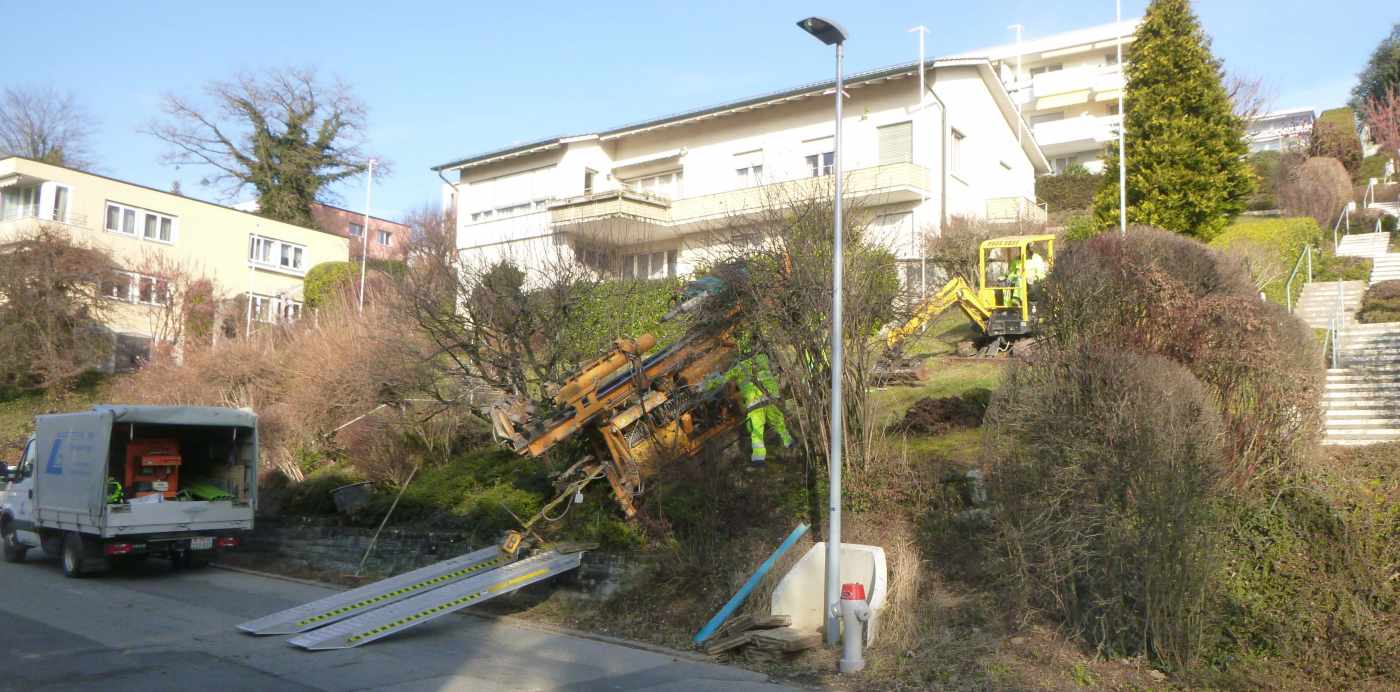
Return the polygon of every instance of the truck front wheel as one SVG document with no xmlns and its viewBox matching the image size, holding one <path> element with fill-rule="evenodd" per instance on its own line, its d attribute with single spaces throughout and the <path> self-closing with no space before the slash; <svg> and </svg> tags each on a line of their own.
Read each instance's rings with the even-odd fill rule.
<svg viewBox="0 0 1400 692">
<path fill-rule="evenodd" d="M 6 562 L 16 563 L 21 562 L 25 559 L 28 547 L 18 542 L 15 529 L 10 521 L 6 520 L 0 528 L 0 538 L 3 542 L 3 557 Z"/>
</svg>

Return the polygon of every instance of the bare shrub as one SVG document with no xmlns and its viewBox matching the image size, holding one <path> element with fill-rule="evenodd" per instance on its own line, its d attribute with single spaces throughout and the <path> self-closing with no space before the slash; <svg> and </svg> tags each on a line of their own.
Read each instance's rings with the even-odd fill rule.
<svg viewBox="0 0 1400 692">
<path fill-rule="evenodd" d="M 1319 421 L 1318 402 L 1321 385 L 1317 345 L 1309 329 L 1275 304 L 1259 300 L 1247 271 L 1229 258 L 1197 242 L 1163 231 L 1141 227 L 1131 229 L 1126 238 L 1113 233 L 1068 246 L 1058 257 L 1045 286 L 1049 316 L 1045 334 L 1057 344 L 1092 342 L 1147 353 L 1156 353 L 1184 365 L 1208 385 L 1226 423 L 1226 475 L 1235 487 L 1268 486 L 1291 473 L 1316 439 Z"/>
<path fill-rule="evenodd" d="M 162 252 L 145 252 L 131 269 L 143 277 L 133 289 L 143 306 L 148 333 L 152 339 L 152 358 L 170 357 L 174 349 L 201 348 L 211 344 L 215 318 L 220 304 L 226 299 L 217 283 L 198 267 Z"/>
<path fill-rule="evenodd" d="M 21 389 L 63 387 L 85 372 L 103 365 L 112 352 L 112 337 L 104 325 L 113 305 L 100 295 L 100 282 L 117 268 L 107 251 L 73 241 L 63 228 L 45 224 L 0 246 L 0 384 Z"/>
<path fill-rule="evenodd" d="M 392 437 L 413 434 L 415 421 L 431 419 L 436 410 L 418 410 L 406 405 L 405 400 L 430 386 L 419 341 L 400 316 L 388 309 L 368 305 L 362 315 L 351 308 L 323 309 L 316 321 L 306 320 L 289 327 L 265 330 L 250 338 L 222 342 L 218 347 L 186 354 L 182 364 L 158 361 L 120 384 L 117 393 L 121 399 L 138 403 L 245 406 L 258 411 L 265 459 L 297 481 L 319 464 L 343 461 L 372 479 L 401 483 L 414 459 L 406 458 L 403 445 L 392 444 Z M 427 436 L 437 429 L 434 424 L 418 428 Z M 345 423 L 366 414 L 366 418 L 343 427 Z"/>
<path fill-rule="evenodd" d="M 988 412 L 987 460 L 997 536 L 1010 564 L 1014 585 L 1028 606 L 1051 612 L 1109 655 L 1144 653 L 1179 664 L 1194 661 L 1201 646 L 1206 599 L 1212 580 L 1212 503 L 1218 492 L 1221 420 L 1208 391 L 1187 369 L 1160 356 L 1127 352 L 1109 345 L 1083 342 L 1042 352 L 1035 362 L 1012 371 Z"/>
<path fill-rule="evenodd" d="M 1288 214 L 1312 216 L 1321 226 L 1328 227 L 1352 197 L 1351 178 L 1341 163 L 1335 159 L 1320 157 L 1312 157 L 1288 172 L 1288 178 L 1280 184 L 1279 199 L 1281 205 Z"/>
<path fill-rule="evenodd" d="M 968 217 L 954 216 L 940 234 L 928 237 L 926 244 L 926 258 L 930 265 L 942 271 L 946 278 L 960 277 L 972 284 L 977 282 L 978 268 L 978 250 L 981 242 L 1006 233 L 1004 229 Z"/>
</svg>

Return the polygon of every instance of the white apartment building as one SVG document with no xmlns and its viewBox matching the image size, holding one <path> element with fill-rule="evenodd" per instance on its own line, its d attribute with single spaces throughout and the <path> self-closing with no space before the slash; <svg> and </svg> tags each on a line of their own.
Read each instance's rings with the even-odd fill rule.
<svg viewBox="0 0 1400 692">
<path fill-rule="evenodd" d="M 1246 138 L 1250 152 L 1291 150 L 1306 146 L 1311 134 L 1316 118 L 1314 108 L 1301 108 L 1268 113 L 1257 116 L 1247 124 Z"/>
<path fill-rule="evenodd" d="M 443 179 L 443 208 L 455 211 L 458 246 L 464 256 L 493 261 L 507 256 L 528 267 L 550 255 L 566 254 L 607 273 L 624 277 L 655 278 L 688 275 L 716 249 L 748 240 L 743 221 L 761 210 L 772 193 L 829 185 L 833 156 L 833 82 L 827 81 L 594 133 L 535 141 L 456 160 L 433 168 Z M 1033 136 L 1016 136 L 1023 124 L 1007 91 L 986 59 L 928 60 L 922 99 L 915 63 L 853 75 L 847 78 L 842 150 L 845 196 L 870 213 L 874 231 L 908 267 L 906 278 L 916 276 L 922 232 L 936 233 L 955 215 L 1004 221 L 1045 216 L 1034 200 L 1034 176 L 1050 169 Z"/>
<path fill-rule="evenodd" d="M 1093 172 L 1102 172 L 1104 147 L 1116 137 L 1119 124 L 1118 101 L 1123 85 L 1118 63 L 1118 44 L 1122 41 L 1125 61 L 1140 18 L 965 52 L 955 57 L 984 58 L 993 62 L 1056 173 L 1078 163 Z"/>
</svg>

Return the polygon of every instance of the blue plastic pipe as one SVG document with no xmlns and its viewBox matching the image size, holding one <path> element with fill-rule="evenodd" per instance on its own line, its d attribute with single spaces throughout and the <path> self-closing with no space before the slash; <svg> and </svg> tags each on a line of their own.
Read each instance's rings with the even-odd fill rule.
<svg viewBox="0 0 1400 692">
<path fill-rule="evenodd" d="M 699 644 L 711 637 L 714 633 L 746 599 L 762 579 L 772 568 L 780 557 L 784 554 L 809 530 L 809 526 L 804 523 L 796 527 L 776 550 L 764 561 L 745 583 L 693 638 L 694 643 Z"/>
</svg>

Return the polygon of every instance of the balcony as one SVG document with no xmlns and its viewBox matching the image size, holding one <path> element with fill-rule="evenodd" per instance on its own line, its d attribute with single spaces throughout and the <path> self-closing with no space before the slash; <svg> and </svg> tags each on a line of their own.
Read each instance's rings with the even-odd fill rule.
<svg viewBox="0 0 1400 692">
<path fill-rule="evenodd" d="M 44 225 L 51 224 L 65 226 L 71 229 L 84 229 L 88 228 L 86 215 L 77 213 L 40 213 L 36 204 L 6 208 L 0 216 L 0 239 L 9 240 L 18 234 L 32 232 Z"/>
<path fill-rule="evenodd" d="M 1025 197 L 988 198 L 985 203 L 987 220 L 994 223 L 1010 223 L 1023 222 L 1037 224 L 1045 224 L 1048 220 L 1048 214 L 1045 206 Z"/>
<path fill-rule="evenodd" d="M 1115 139 L 1120 121 L 1119 116 L 1082 116 L 1035 124 L 1032 128 L 1035 137 L 1048 157 L 1067 152 L 1081 151 L 1088 147 L 1100 146 Z"/>
<path fill-rule="evenodd" d="M 830 191 L 832 180 L 830 175 L 782 181 L 712 194 L 670 200 L 660 196 L 625 190 L 616 190 L 563 200 L 550 206 L 552 224 L 557 229 L 589 236 L 600 242 L 632 242 L 669 239 L 700 231 L 713 224 L 753 215 L 765 208 L 779 205 L 785 200 L 805 198 L 819 191 Z M 928 194 L 931 188 L 929 171 L 924 167 L 905 162 L 880 165 L 849 171 L 845 174 L 843 194 L 848 199 L 870 206 L 917 200 Z"/>
</svg>

